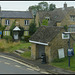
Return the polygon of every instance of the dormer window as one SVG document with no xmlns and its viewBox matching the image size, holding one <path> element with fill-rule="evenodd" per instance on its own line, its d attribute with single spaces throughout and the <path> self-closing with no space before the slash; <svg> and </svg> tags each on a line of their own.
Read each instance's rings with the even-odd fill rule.
<svg viewBox="0 0 75 75">
<path fill-rule="evenodd" d="M 46 18 L 49 22 L 50 21 L 50 17 L 45 17 L 45 20 Z"/>
<path fill-rule="evenodd" d="M 71 21 L 75 21 L 75 15 L 70 15 L 70 19 Z"/>
</svg>

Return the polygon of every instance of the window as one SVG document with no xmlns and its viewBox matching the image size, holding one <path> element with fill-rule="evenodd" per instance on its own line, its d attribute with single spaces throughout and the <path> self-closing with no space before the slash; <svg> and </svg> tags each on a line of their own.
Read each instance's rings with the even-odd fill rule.
<svg viewBox="0 0 75 75">
<path fill-rule="evenodd" d="M 29 31 L 24 31 L 24 36 L 28 36 L 29 35 Z"/>
<path fill-rule="evenodd" d="M 69 28 L 68 31 L 71 32 L 75 32 L 75 28 Z"/>
<path fill-rule="evenodd" d="M 5 25 L 9 25 L 10 24 L 10 20 L 5 20 Z"/>
<path fill-rule="evenodd" d="M 10 31 L 3 31 L 3 35 L 6 36 L 4 35 L 10 36 Z"/>
<path fill-rule="evenodd" d="M 25 20 L 25 25 L 29 25 L 29 20 Z"/>
<path fill-rule="evenodd" d="M 70 18 L 71 21 L 75 21 L 75 16 L 73 15 L 71 15 Z"/>
<path fill-rule="evenodd" d="M 45 17 L 45 20 L 46 18 L 49 22 L 50 18 L 51 17 Z"/>
</svg>

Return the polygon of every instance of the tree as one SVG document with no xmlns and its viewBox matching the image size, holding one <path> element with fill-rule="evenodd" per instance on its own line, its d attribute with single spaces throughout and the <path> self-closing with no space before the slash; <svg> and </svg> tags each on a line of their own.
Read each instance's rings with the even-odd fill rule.
<svg viewBox="0 0 75 75">
<path fill-rule="evenodd" d="M 3 37 L 3 31 L 5 30 L 6 26 L 7 25 L 3 26 L 2 25 L 0 22 L 0 31 L 2 31 L 2 36 L 0 37 Z"/>
<path fill-rule="evenodd" d="M 41 2 L 37 5 L 41 8 L 38 10 L 48 10 L 48 3 L 43 1 L 44 2 Z"/>
<path fill-rule="evenodd" d="M 19 34 L 20 38 L 23 36 L 24 32 L 24 28 L 20 26 L 19 25 L 20 30 Z"/>
<path fill-rule="evenodd" d="M 0 25 L 0 31 L 3 31 L 6 27 L 7 26 L 2 26 L 1 22 Z"/>
<path fill-rule="evenodd" d="M 64 27 L 65 31 L 68 31 L 68 26 L 66 24 Z"/>
<path fill-rule="evenodd" d="M 43 25 L 48 26 L 48 20 L 47 19 L 43 19 L 42 24 Z"/>
<path fill-rule="evenodd" d="M 56 8 L 55 4 L 50 4 L 49 6 L 49 10 L 52 11 Z"/>
<path fill-rule="evenodd" d="M 10 34 L 13 38 L 13 30 L 15 26 L 16 22 L 16 19 L 12 24 L 9 30 L 10 30 Z"/>
<path fill-rule="evenodd" d="M 46 2 L 42 2 L 38 3 L 38 5 L 30 6 L 29 6 L 28 10 L 32 12 L 34 9 L 37 13 L 37 11 L 44 10 L 48 10 L 48 3 Z"/>
<path fill-rule="evenodd" d="M 36 24 L 33 23 L 35 22 L 32 22 L 29 27 L 29 32 L 30 36 L 34 34 L 36 30 Z"/>
</svg>

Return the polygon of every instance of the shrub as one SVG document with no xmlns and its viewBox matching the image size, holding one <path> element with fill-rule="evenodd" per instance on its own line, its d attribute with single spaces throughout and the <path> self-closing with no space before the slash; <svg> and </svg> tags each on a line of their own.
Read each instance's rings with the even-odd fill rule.
<svg viewBox="0 0 75 75">
<path fill-rule="evenodd" d="M 24 36 L 24 40 L 27 42 L 29 42 L 29 40 L 30 36 Z"/>
<path fill-rule="evenodd" d="M 3 36 L 3 39 L 7 40 L 7 42 L 13 41 L 12 40 L 12 36 Z"/>
<path fill-rule="evenodd" d="M 30 36 L 34 34 L 35 33 L 37 28 L 36 29 L 36 24 L 35 24 L 32 22 L 29 26 L 29 32 Z"/>
</svg>

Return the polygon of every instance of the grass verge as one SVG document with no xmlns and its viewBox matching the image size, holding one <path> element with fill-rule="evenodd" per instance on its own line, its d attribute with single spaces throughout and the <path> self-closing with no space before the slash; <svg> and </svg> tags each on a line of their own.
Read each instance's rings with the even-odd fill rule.
<svg viewBox="0 0 75 75">
<path fill-rule="evenodd" d="M 60 59 L 56 59 L 51 63 L 50 64 L 50 65 L 61 68 L 69 70 L 75 71 L 75 43 L 73 48 L 74 50 L 74 56 L 70 57 L 70 68 L 68 65 L 69 59 L 68 61 L 68 56 L 64 58 Z"/>
</svg>

